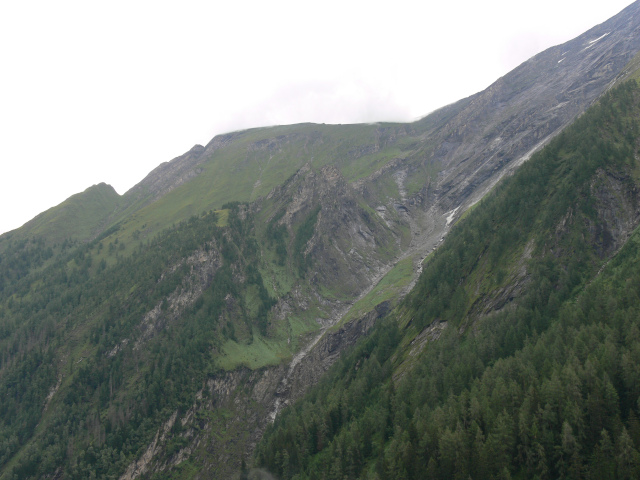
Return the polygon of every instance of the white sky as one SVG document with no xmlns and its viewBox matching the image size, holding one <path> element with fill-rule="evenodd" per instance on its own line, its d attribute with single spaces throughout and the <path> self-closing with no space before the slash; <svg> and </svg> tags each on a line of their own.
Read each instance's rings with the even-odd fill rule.
<svg viewBox="0 0 640 480">
<path fill-rule="evenodd" d="M 409 121 L 483 89 L 534 54 L 568 40 L 611 17 L 630 4 L 630 0 L 539 0 L 535 3 L 503 0 L 469 1 L 322 1 L 313 3 L 301 1 L 112 1 L 6 1 L 0 2 L 0 233 L 20 226 L 35 215 L 94 184 L 106 181 L 122 194 L 162 162 L 182 154 L 197 143 L 204 145 L 216 134 L 250 127 L 304 122 L 353 123 L 386 120 Z"/>
</svg>

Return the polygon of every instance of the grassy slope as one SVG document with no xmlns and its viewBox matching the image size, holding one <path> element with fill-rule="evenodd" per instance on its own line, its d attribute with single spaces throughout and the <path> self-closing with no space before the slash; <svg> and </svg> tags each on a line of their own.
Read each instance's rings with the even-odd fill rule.
<svg viewBox="0 0 640 480">
<path fill-rule="evenodd" d="M 332 328 L 336 331 L 344 322 L 348 322 L 362 316 L 371 311 L 378 305 L 386 301 L 394 302 L 398 297 L 402 289 L 408 285 L 413 276 L 413 262 L 411 258 L 405 258 L 397 263 L 378 283 L 369 293 L 355 303 L 344 317 Z"/>
<path fill-rule="evenodd" d="M 423 158 L 421 138 L 425 131 L 438 125 L 436 121 L 423 121 L 412 124 L 384 124 L 332 125 L 306 124 L 253 129 L 241 132 L 231 144 L 217 150 L 201 165 L 203 171 L 197 176 L 146 207 L 117 221 L 121 229 L 105 240 L 112 243 L 117 238 L 130 239 L 135 231 L 143 232 L 144 238 L 150 238 L 161 230 L 202 212 L 220 208 L 225 203 L 234 201 L 249 202 L 265 196 L 307 163 L 316 169 L 328 164 L 336 165 L 348 181 L 355 181 L 366 177 L 394 159 Z M 416 174 L 412 179 L 413 191 L 438 172 L 425 170 L 423 175 Z"/>
<path fill-rule="evenodd" d="M 88 188 L 83 192 L 74 195 L 58 205 L 40 214 L 28 222 L 21 228 L 2 236 L 2 242 L 6 243 L 6 238 L 20 239 L 30 237 L 43 237 L 47 240 L 47 244 L 59 243 L 66 239 L 75 240 L 84 240 L 89 238 L 99 230 L 108 216 L 114 211 L 120 198 L 116 191 L 110 186 L 102 183 Z"/>
<path fill-rule="evenodd" d="M 397 156 L 403 156 L 401 145 L 367 154 L 357 154 L 359 149 L 375 145 L 386 138 L 376 133 L 381 126 L 394 132 L 408 127 L 402 124 L 350 125 L 324 125 L 304 124 L 298 125 L 253 129 L 242 132 L 232 144 L 215 152 L 205 163 L 203 173 L 152 204 L 135 212 L 125 209 L 125 215 L 110 221 L 120 224 L 120 234 L 125 236 L 136 230 L 146 230 L 153 235 L 174 224 L 232 201 L 248 202 L 265 195 L 309 161 L 316 168 L 329 163 L 338 164 L 350 181 L 367 175 Z M 116 207 L 120 198 L 110 185 L 99 184 L 71 197 L 64 202 L 39 215 L 10 235 L 15 239 L 42 235 L 50 244 L 69 239 L 84 241 L 107 226 L 103 224 Z"/>
<path fill-rule="evenodd" d="M 60 204 L 40 214 L 20 228 L 0 236 L 0 292 L 5 286 L 13 284 L 26 275 L 41 271 L 53 262 L 61 255 L 67 255 L 70 249 L 74 249 L 79 245 L 94 237 L 103 231 L 110 215 L 117 207 L 121 198 L 110 185 L 99 184 L 69 198 Z"/>
</svg>

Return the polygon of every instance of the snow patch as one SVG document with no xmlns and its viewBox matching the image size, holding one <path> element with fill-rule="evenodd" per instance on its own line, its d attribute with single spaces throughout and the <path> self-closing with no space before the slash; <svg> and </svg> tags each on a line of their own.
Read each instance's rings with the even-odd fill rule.
<svg viewBox="0 0 640 480">
<path fill-rule="evenodd" d="M 610 32 L 608 32 L 601 36 L 596 39 L 589 42 L 587 43 L 592 44 L 593 44 L 610 34 Z"/>
<path fill-rule="evenodd" d="M 460 207 L 459 206 L 457 207 L 451 211 L 444 214 L 445 216 L 446 214 L 446 226 L 448 227 L 453 220 L 454 217 L 457 211 Z"/>
<path fill-rule="evenodd" d="M 607 33 L 598 38 L 588 42 L 588 46 L 583 49 L 582 51 L 585 51 L 593 46 L 600 40 L 610 34 L 610 32 Z"/>
<path fill-rule="evenodd" d="M 562 61 L 566 59 L 564 57 L 557 62 L 558 64 L 562 62 Z"/>
</svg>

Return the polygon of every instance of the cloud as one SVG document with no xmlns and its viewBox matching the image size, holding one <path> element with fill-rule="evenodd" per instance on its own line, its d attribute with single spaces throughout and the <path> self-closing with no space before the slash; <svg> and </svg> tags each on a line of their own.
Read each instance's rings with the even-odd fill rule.
<svg viewBox="0 0 640 480">
<path fill-rule="evenodd" d="M 323 81 L 306 81 L 284 85 L 271 92 L 250 107 L 238 112 L 231 118 L 227 118 L 224 123 L 231 130 L 260 126 L 308 122 L 337 124 L 346 123 L 364 123 L 376 121 L 412 121 L 411 111 L 407 105 L 403 105 L 390 89 L 373 85 L 360 79 L 348 79 L 339 82 Z"/>
</svg>

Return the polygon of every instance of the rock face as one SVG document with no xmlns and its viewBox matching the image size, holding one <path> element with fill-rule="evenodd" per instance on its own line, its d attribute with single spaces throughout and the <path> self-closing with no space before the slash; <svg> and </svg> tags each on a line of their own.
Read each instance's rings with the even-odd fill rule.
<svg viewBox="0 0 640 480">
<path fill-rule="evenodd" d="M 515 168 L 588 107 L 609 85 L 640 48 L 640 27 L 638 20 L 640 5 L 635 3 L 608 21 L 595 27 L 573 40 L 540 53 L 497 81 L 486 90 L 468 99 L 468 104 L 437 132 L 434 152 L 429 160 L 442 166 L 435 190 L 435 196 L 442 204 L 443 210 L 448 211 L 460 205 L 465 206 L 476 201 L 504 175 Z"/>
<path fill-rule="evenodd" d="M 205 148 L 200 145 L 196 145 L 186 153 L 168 162 L 162 163 L 147 175 L 143 181 L 137 184 L 124 194 L 125 198 L 131 203 L 139 204 L 140 207 L 149 204 L 165 195 L 178 186 L 186 182 L 195 176 L 200 172 L 199 166 L 205 159 L 204 154 Z"/>
<path fill-rule="evenodd" d="M 201 165 L 218 149 L 232 142 L 237 135 L 232 133 L 217 136 L 209 142 L 206 147 L 195 145 L 186 153 L 168 162 L 164 162 L 149 173 L 144 179 L 129 190 L 123 196 L 123 203 L 129 207 L 134 206 L 137 210 L 161 198 L 176 188 L 190 180 L 202 172 Z"/>
<path fill-rule="evenodd" d="M 294 227 L 317 209 L 317 217 L 314 234 L 306 244 L 302 254 L 312 262 L 308 276 L 308 282 L 313 285 L 336 286 L 337 297 L 351 299 L 367 288 L 380 273 L 387 270 L 400 242 L 398 235 L 387 226 L 383 219 L 371 212 L 359 192 L 350 185 L 335 166 L 327 165 L 314 172 L 307 163 L 284 185 L 273 190 L 265 202 L 272 202 L 277 210 L 283 214 L 277 224 L 286 226 L 292 239 L 295 235 Z"/>
<path fill-rule="evenodd" d="M 599 226 L 589 225 L 589 230 L 593 237 L 596 248 L 601 258 L 609 258 L 623 245 L 640 222 L 640 192 L 630 175 L 616 174 L 599 170 L 591 186 L 591 195 L 597 199 L 595 206 L 598 214 Z"/>
<path fill-rule="evenodd" d="M 133 480 L 146 474 L 168 471 L 191 456 L 191 462 L 197 465 L 199 472 L 195 478 L 235 478 L 240 470 L 242 460 L 250 464 L 252 454 L 265 429 L 272 421 L 274 408 L 281 408 L 303 395 L 338 358 L 343 350 L 352 345 L 373 326 L 377 318 L 386 313 L 386 304 L 381 304 L 376 310 L 324 336 L 316 345 L 314 349 L 293 368 L 282 365 L 254 371 L 245 368 L 219 375 L 209 380 L 206 385 L 197 395 L 192 407 L 180 417 L 175 411 L 160 429 L 141 457 L 129 465 L 121 480 Z M 170 451 L 170 444 L 183 445 L 178 451 Z M 180 429 L 173 428 L 177 421 Z"/>
<path fill-rule="evenodd" d="M 347 348 L 354 345 L 359 338 L 366 334 L 376 321 L 388 312 L 388 302 L 383 302 L 365 316 L 347 323 L 336 330 L 327 332 L 310 352 L 295 367 L 291 373 L 291 382 L 288 389 L 284 389 L 276 392 L 286 400 L 285 404 L 292 402 L 304 395 L 309 387 L 315 385 L 323 374 L 338 360 L 341 353 Z"/>
</svg>

